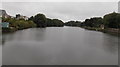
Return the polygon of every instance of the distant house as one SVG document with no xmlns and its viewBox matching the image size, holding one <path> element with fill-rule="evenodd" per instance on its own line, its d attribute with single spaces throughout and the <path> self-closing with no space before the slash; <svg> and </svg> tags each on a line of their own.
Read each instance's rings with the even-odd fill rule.
<svg viewBox="0 0 120 67">
<path fill-rule="evenodd" d="M 26 16 L 22 16 L 24 15 L 17 14 L 16 17 L 16 19 L 21 19 L 28 20 L 28 17 Z"/>
<path fill-rule="evenodd" d="M 100 26 L 102 30 L 103 28 L 104 30 L 104 25 L 103 24 Z"/>
<path fill-rule="evenodd" d="M 8 28 L 9 26 L 9 22 L 2 22 L 1 24 L 2 28 Z"/>
<path fill-rule="evenodd" d="M 25 18 L 23 19 L 28 20 L 28 17 L 26 16 L 23 17 Z"/>
<path fill-rule="evenodd" d="M 9 18 L 11 18 L 11 16 L 7 14 L 5 10 L 0 10 L 0 17 Z"/>
</svg>

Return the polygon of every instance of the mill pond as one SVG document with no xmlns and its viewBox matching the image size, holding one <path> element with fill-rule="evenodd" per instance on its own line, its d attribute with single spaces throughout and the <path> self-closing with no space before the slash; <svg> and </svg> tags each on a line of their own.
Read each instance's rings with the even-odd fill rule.
<svg viewBox="0 0 120 67">
<path fill-rule="evenodd" d="M 57 27 L 39 28 L 31 28 L 17 31 L 17 32 L 5 34 L 2 35 L 2 64 L 5 65 L 117 65 L 118 63 L 118 38 L 119 37 L 108 34 L 100 32 L 94 31 L 85 30 L 85 29 L 78 27 L 70 27 L 67 26 L 63 27 Z"/>
</svg>

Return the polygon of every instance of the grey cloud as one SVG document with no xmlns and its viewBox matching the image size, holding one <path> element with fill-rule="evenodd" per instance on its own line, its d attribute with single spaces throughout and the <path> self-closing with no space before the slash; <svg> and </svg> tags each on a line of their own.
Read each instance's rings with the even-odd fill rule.
<svg viewBox="0 0 120 67">
<path fill-rule="evenodd" d="M 3 9 L 4 9 L 9 13 L 7 14 L 14 15 L 14 17 L 16 13 L 19 13 L 30 17 L 30 16 L 34 15 L 38 13 L 42 13 L 46 15 L 47 17 L 52 18 L 56 18 L 60 19 L 64 21 L 73 20 L 83 20 L 90 17 L 97 16 L 102 16 L 106 14 L 107 13 L 109 13 L 115 11 L 117 12 L 117 2 L 3 2 L 2 5 L 3 5 Z"/>
</svg>

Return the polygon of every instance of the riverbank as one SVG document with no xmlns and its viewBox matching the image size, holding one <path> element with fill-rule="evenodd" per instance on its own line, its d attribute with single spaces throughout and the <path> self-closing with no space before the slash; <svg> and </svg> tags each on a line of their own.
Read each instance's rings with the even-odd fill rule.
<svg viewBox="0 0 120 67">
<path fill-rule="evenodd" d="M 81 27 L 88 30 L 101 31 L 99 32 L 110 33 L 119 35 L 120 33 L 120 29 L 110 28 L 103 29 L 99 28 L 91 27 Z"/>
<path fill-rule="evenodd" d="M 2 33 L 8 33 L 17 31 L 17 29 L 15 28 L 2 28 Z"/>
<path fill-rule="evenodd" d="M 22 30 L 27 29 L 29 28 L 25 28 L 21 29 L 23 28 L 19 29 L 12 27 L 8 27 L 10 28 L 2 28 L 2 33 L 10 33 L 15 32 L 19 30 Z"/>
<path fill-rule="evenodd" d="M 110 28 L 103 29 L 99 28 L 91 27 L 80 27 L 88 30 L 100 31 L 101 32 L 107 33 L 120 34 L 120 29 Z M 23 30 L 24 29 L 19 29 L 12 27 L 8 28 L 2 28 L 2 33 L 7 33 L 14 32 L 19 30 Z M 26 29 L 28 29 L 27 27 Z"/>
</svg>

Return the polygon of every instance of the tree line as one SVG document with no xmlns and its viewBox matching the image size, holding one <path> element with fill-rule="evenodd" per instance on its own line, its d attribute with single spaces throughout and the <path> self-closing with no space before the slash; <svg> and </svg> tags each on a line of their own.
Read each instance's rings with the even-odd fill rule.
<svg viewBox="0 0 120 67">
<path fill-rule="evenodd" d="M 64 26 L 64 22 L 62 20 L 56 19 L 52 19 L 48 18 L 43 14 L 38 14 L 34 16 L 32 16 L 28 19 L 32 21 L 38 26 L 36 27 L 60 27 Z"/>
<path fill-rule="evenodd" d="M 23 29 L 36 27 L 36 24 L 32 21 L 28 20 L 20 19 L 19 20 L 14 18 L 4 18 L 3 16 L 2 21 L 3 22 L 8 22 L 9 23 L 9 27 L 18 29 L 19 30 Z"/>
<path fill-rule="evenodd" d="M 64 23 L 62 20 L 56 19 L 52 19 L 48 18 L 43 14 L 38 14 L 34 16 L 31 16 L 28 20 L 22 19 L 10 18 L 6 18 L 2 17 L 2 22 L 8 22 L 10 23 L 9 27 L 14 28 L 12 29 L 19 30 L 28 28 L 39 27 L 41 28 L 46 27 L 56 27 L 71 26 L 84 27 L 99 28 L 102 26 L 104 26 L 104 28 L 120 28 L 120 14 L 118 13 L 112 12 L 114 13 L 111 13 L 104 15 L 103 19 L 102 17 L 94 17 L 89 19 L 85 19 L 85 20 L 84 22 L 78 21 L 69 21 Z M 5 30 L 7 29 L 2 29 Z"/>
<path fill-rule="evenodd" d="M 23 19 L 12 18 L 8 18 L 2 17 L 2 23 L 6 22 L 9 23 L 9 27 L 2 27 L 2 31 L 5 32 L 12 32 L 18 30 L 26 29 L 29 28 L 33 28 L 37 27 L 41 28 L 48 27 L 63 27 L 64 26 L 64 22 L 58 19 L 54 19 L 46 18 L 47 17 L 43 14 L 38 14 L 34 16 L 32 16 L 29 18 L 27 19 L 29 20 L 26 20 L 22 18 Z"/>
<path fill-rule="evenodd" d="M 85 27 L 89 27 L 100 28 L 102 25 L 106 28 L 120 28 L 120 13 L 115 13 L 115 12 L 108 14 L 104 15 L 103 19 L 102 17 L 95 17 L 88 19 L 84 19 L 86 20 L 82 22 L 78 21 L 80 22 L 73 21 L 69 21 L 64 24 L 67 26 L 76 26 Z"/>
</svg>

